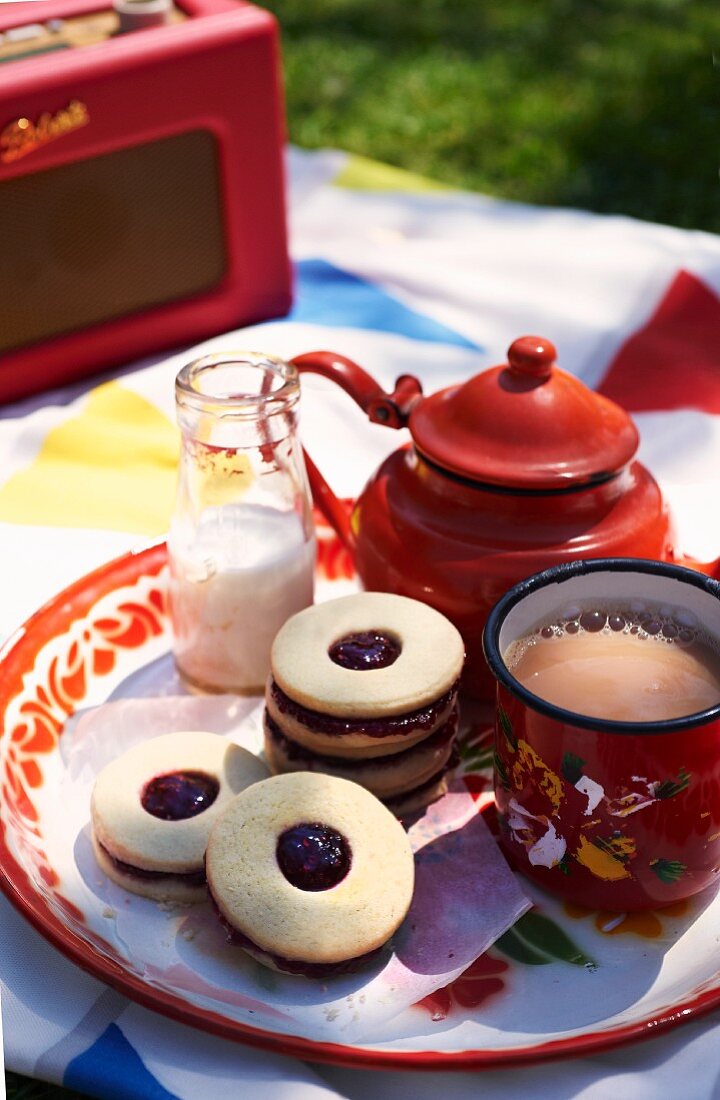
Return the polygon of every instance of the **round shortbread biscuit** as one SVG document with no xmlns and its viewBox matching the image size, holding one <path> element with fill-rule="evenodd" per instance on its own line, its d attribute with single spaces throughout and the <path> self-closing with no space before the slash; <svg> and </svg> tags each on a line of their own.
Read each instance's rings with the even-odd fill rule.
<svg viewBox="0 0 720 1100">
<path fill-rule="evenodd" d="M 273 676 L 283 692 L 306 708 L 341 717 L 375 717 L 399 715 L 423 706 L 447 692 L 460 676 L 464 660 L 464 645 L 461 635 L 445 616 L 423 603 L 403 596 L 376 592 L 363 592 L 312 606 L 291 617 L 278 632 L 272 646 L 271 661 Z M 401 651 L 393 663 L 381 668 L 357 670 L 339 666 L 329 656 L 329 648 L 345 636 L 372 630 L 389 636 L 399 643 Z"/>
<path fill-rule="evenodd" d="M 356 784 L 338 778 L 312 773 L 279 775 L 252 786 L 234 799 L 218 818 L 211 832 L 206 855 L 207 884 L 223 919 L 261 951 L 288 961 L 315 964 L 342 963 L 376 950 L 390 939 L 408 912 L 414 887 L 414 860 L 408 839 L 400 823 L 374 796 Z M 331 888 L 311 891 L 292 885 L 281 871 L 277 856 L 278 841 L 285 831 L 302 824 L 320 824 L 339 833 L 350 847 L 350 866 L 344 878 Z"/>
<path fill-rule="evenodd" d="M 346 779 L 361 785 L 381 800 L 396 798 L 426 783 L 445 767 L 453 751 L 457 717 L 456 711 L 438 733 L 399 754 L 371 758 L 367 756 L 357 760 L 314 754 L 285 737 L 265 711 L 264 718 L 265 754 L 273 774 L 306 771 L 313 771 Z"/>
<path fill-rule="evenodd" d="M 162 880 L 135 878 L 115 866 L 112 861 L 116 860 L 142 871 L 157 872 L 173 876 L 194 874 L 202 871 L 207 838 L 214 821 L 233 798 L 247 787 L 267 777 L 270 771 L 257 757 L 223 737 L 203 731 L 182 731 L 161 736 L 138 744 L 105 767 L 96 779 L 91 802 L 91 817 L 94 848 L 100 852 L 102 868 L 109 876 L 131 891 L 153 897 L 175 897 L 190 890 L 186 884 Z M 218 783 L 217 797 L 207 808 L 194 816 L 175 820 L 164 820 L 144 810 L 141 800 L 147 784 L 156 777 L 187 771 L 205 773 Z M 194 889 L 202 896 L 202 885 Z"/>
<path fill-rule="evenodd" d="M 396 754 L 422 742 L 446 723 L 456 703 L 457 691 L 449 691 L 423 708 L 401 715 L 361 720 L 352 720 L 326 715 L 297 706 L 295 713 L 284 702 L 277 698 L 276 686 L 271 678 L 266 687 L 265 699 L 268 712 L 285 735 L 310 750 L 322 754 L 355 759 Z M 383 722 L 397 726 L 396 733 L 382 730 Z M 382 728 L 375 736 L 368 732 L 373 723 Z"/>
</svg>

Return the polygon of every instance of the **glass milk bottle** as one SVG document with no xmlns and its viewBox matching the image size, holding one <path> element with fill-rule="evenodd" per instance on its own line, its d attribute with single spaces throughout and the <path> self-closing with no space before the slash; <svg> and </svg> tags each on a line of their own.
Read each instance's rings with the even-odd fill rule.
<svg viewBox="0 0 720 1100">
<path fill-rule="evenodd" d="M 176 508 L 168 539 L 171 576 L 170 597 L 176 663 L 185 680 L 200 690 L 252 694 L 263 692 L 273 638 L 288 617 L 312 603 L 316 546 L 310 498 L 296 421 L 299 381 L 295 368 L 281 360 L 260 354 L 242 352 L 231 355 L 209 355 L 185 366 L 176 378 L 176 411 L 183 438 Z"/>
</svg>

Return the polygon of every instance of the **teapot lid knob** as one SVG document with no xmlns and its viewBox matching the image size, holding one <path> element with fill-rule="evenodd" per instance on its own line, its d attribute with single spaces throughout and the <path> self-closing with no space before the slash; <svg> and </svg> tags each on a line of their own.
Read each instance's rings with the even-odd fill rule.
<svg viewBox="0 0 720 1100">
<path fill-rule="evenodd" d="M 550 377 L 557 357 L 556 349 L 552 342 L 541 337 L 531 336 L 524 336 L 515 340 L 508 349 L 508 359 L 510 370 L 514 373 L 540 380 L 544 380 Z"/>
<path fill-rule="evenodd" d="M 593 484 L 621 470 L 632 458 L 638 447 L 638 432 L 627 412 L 555 364 L 556 350 L 552 342 L 542 337 L 527 335 L 515 340 L 508 350 L 508 361 L 413 403 L 408 423 L 417 451 L 433 464 L 466 480 L 490 485 L 541 492 Z"/>
</svg>

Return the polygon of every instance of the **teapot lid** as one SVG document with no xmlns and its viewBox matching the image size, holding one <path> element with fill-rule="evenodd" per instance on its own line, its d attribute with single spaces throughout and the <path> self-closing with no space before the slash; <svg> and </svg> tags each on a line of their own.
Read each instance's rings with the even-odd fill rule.
<svg viewBox="0 0 720 1100">
<path fill-rule="evenodd" d="M 636 451 L 640 439 L 630 416 L 616 404 L 589 389 L 584 383 L 556 366 L 556 349 L 549 340 L 528 335 L 515 340 L 508 351 L 508 363 L 484 371 L 459 386 L 447 388 L 416 402 L 407 424 L 419 452 L 428 460 L 459 476 L 498 486 L 539 490 L 554 490 L 600 481 L 624 467 Z"/>
</svg>

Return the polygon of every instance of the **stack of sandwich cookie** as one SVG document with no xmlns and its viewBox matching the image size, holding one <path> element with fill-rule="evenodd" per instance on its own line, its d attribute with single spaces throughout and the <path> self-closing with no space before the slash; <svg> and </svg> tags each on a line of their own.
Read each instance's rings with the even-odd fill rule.
<svg viewBox="0 0 720 1100">
<path fill-rule="evenodd" d="M 373 796 L 354 783 L 324 775 L 305 773 L 273 777 L 248 788 L 228 805 L 211 829 L 206 856 L 208 891 L 230 939 L 262 964 L 277 970 L 320 979 L 354 970 L 373 961 L 407 915 L 414 890 L 414 863 L 409 841 L 399 821 Z"/>
<path fill-rule="evenodd" d="M 460 633 L 442 614 L 417 601 L 396 595 L 365 592 L 310 607 L 289 619 L 276 636 L 271 655 L 271 676 L 266 689 L 265 750 L 272 772 L 314 771 L 352 780 L 367 788 L 400 816 L 419 809 L 445 792 L 445 773 L 455 762 L 454 738 L 457 726 L 457 693 L 465 651 Z"/>
<path fill-rule="evenodd" d="M 268 769 L 255 755 L 217 735 L 202 731 L 173 732 L 138 744 L 106 766 L 97 777 L 91 802 L 92 842 L 97 862 L 108 877 L 131 892 L 161 901 L 191 903 L 206 897 L 204 856 L 210 830 L 216 818 L 231 800 L 250 785 L 268 777 Z"/>
</svg>

